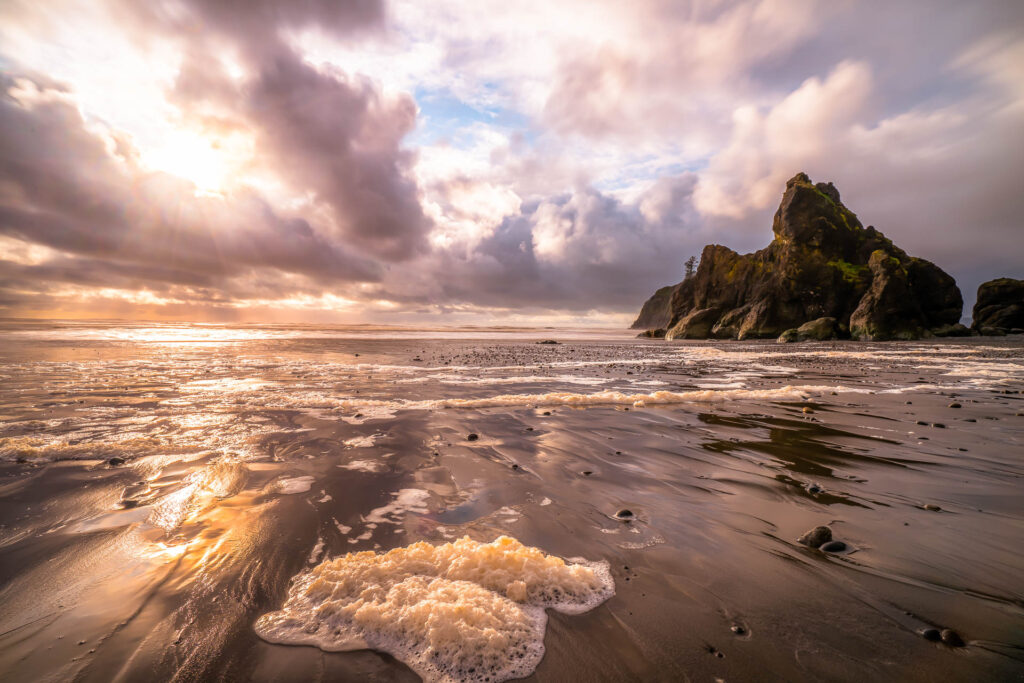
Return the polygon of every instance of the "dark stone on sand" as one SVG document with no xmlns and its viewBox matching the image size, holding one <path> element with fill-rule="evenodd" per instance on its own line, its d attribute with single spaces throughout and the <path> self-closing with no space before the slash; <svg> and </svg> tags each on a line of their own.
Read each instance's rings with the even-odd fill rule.
<svg viewBox="0 0 1024 683">
<path fill-rule="evenodd" d="M 120 457 L 115 457 L 108 458 L 107 464 L 111 466 L 117 466 L 125 464 L 125 459 Z"/>
<path fill-rule="evenodd" d="M 959 403 L 954 402 L 954 403 L 949 404 L 948 407 L 951 408 L 957 409 L 962 407 L 963 406 Z"/>
<path fill-rule="evenodd" d="M 937 642 L 941 641 L 941 634 L 939 630 L 934 628 L 926 628 L 920 632 L 922 637 L 930 641 Z"/>
<path fill-rule="evenodd" d="M 832 540 L 832 532 L 830 528 L 826 526 L 818 526 L 807 532 L 798 539 L 798 542 L 813 548 L 817 548 L 826 543 Z"/>
<path fill-rule="evenodd" d="M 139 501 L 134 499 L 125 499 L 120 502 L 121 507 L 125 509 L 129 509 L 137 507 L 139 505 Z"/>
<path fill-rule="evenodd" d="M 940 636 L 943 643 L 952 647 L 963 647 L 965 644 L 959 634 L 953 630 L 948 628 L 941 631 Z"/>
<path fill-rule="evenodd" d="M 637 338 L 664 338 L 667 331 L 663 328 L 657 328 L 655 329 L 648 329 L 641 332 L 637 335 Z"/>
<path fill-rule="evenodd" d="M 967 337 L 971 336 L 971 330 L 967 327 L 960 323 L 954 323 L 956 324 L 942 326 L 931 329 L 932 334 L 937 337 Z"/>
<path fill-rule="evenodd" d="M 791 343 L 799 341 L 797 330 L 796 328 L 790 328 L 782 333 L 777 339 L 777 343 Z"/>
<path fill-rule="evenodd" d="M 635 517 L 631 510 L 627 509 L 621 509 L 616 512 L 614 516 L 618 519 L 624 521 L 632 521 Z"/>
<path fill-rule="evenodd" d="M 922 506 L 923 509 L 929 511 L 941 511 L 941 507 L 938 506 L 933 504 L 926 504 Z"/>
<path fill-rule="evenodd" d="M 551 412 L 549 411 L 545 411 L 541 414 L 544 416 L 550 416 L 551 414 Z"/>
<path fill-rule="evenodd" d="M 823 490 L 821 486 L 817 484 L 812 484 L 807 487 L 807 491 L 810 493 L 815 494 L 819 493 Z"/>
<path fill-rule="evenodd" d="M 801 409 L 803 413 L 808 414 L 814 413 L 814 409 L 809 406 L 805 406 Z"/>
<path fill-rule="evenodd" d="M 516 471 L 520 470 L 520 466 L 519 465 L 514 463 L 514 464 L 511 465 L 511 469 Z"/>
<path fill-rule="evenodd" d="M 933 423 L 933 425 L 932 426 L 936 428 L 942 428 L 942 429 L 946 428 L 946 425 L 942 423 Z"/>
<path fill-rule="evenodd" d="M 747 631 L 743 626 L 739 625 L 732 625 L 731 630 L 734 634 L 742 636 L 742 635 L 746 635 Z"/>
<path fill-rule="evenodd" d="M 962 310 L 962 297 L 952 277 L 928 261 L 908 255 L 872 226 L 866 228 L 840 200 L 839 192 L 829 183 L 814 183 L 802 172 L 789 180 L 773 222 L 774 239 L 767 248 L 743 256 L 722 245 L 706 245 L 696 273 L 675 286 L 661 288 L 647 301 L 633 326 L 637 328 L 667 328 L 666 339 L 729 338 L 746 339 L 778 337 L 785 332 L 785 339 L 849 337 L 865 340 L 914 339 L 932 335 L 934 329 L 944 334 L 955 332 Z"/>
<path fill-rule="evenodd" d="M 918 420 L 916 422 L 917 425 L 926 426 L 929 424 L 926 421 Z"/>
<path fill-rule="evenodd" d="M 979 286 L 976 303 L 972 312 L 972 329 L 986 336 L 1002 336 L 1015 328 L 1024 328 L 1024 280 L 1017 280 L 1009 278 L 1000 278 L 986 282 Z"/>
<path fill-rule="evenodd" d="M 467 439 L 469 441 L 474 441 L 478 440 L 479 436 L 479 435 L 475 433 L 472 433 L 468 434 Z"/>
<path fill-rule="evenodd" d="M 546 345 L 557 345 L 561 343 L 555 340 L 547 339 L 548 340 L 543 340 L 536 342 L 537 344 Z"/>
<path fill-rule="evenodd" d="M 581 473 L 585 476 L 589 476 L 593 474 L 593 472 L 588 470 L 586 470 Z"/>
<path fill-rule="evenodd" d="M 843 552 L 847 550 L 847 544 L 841 541 L 834 540 L 820 546 L 819 549 L 824 552 L 837 553 Z"/>
</svg>

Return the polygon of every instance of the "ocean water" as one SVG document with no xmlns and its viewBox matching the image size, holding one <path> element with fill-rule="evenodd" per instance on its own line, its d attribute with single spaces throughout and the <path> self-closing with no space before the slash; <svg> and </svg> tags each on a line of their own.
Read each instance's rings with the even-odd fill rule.
<svg viewBox="0 0 1024 683">
<path fill-rule="evenodd" d="M 0 674 L 7 680 L 496 680 L 525 675 L 537 680 L 1014 680 L 1024 675 L 1024 338 L 888 343 L 670 342 L 634 339 L 627 330 L 256 326 L 7 321 L 0 325 Z M 826 524 L 846 548 L 829 553 L 796 542 L 806 530 Z M 960 639 L 933 640 L 931 630 L 953 629 Z"/>
</svg>

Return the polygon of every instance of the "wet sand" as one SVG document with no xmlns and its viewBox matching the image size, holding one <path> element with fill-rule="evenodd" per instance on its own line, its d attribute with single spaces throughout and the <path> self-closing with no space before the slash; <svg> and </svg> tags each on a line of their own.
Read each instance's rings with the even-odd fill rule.
<svg viewBox="0 0 1024 683">
<path fill-rule="evenodd" d="M 351 551 L 395 549 L 422 540 L 439 545 L 465 535 L 484 543 L 504 534 L 552 555 L 608 562 L 616 595 L 582 615 L 547 611 L 546 654 L 529 680 L 993 681 L 1024 680 L 1024 338 L 976 339 L 894 344 L 671 343 L 554 331 L 391 335 L 283 328 L 146 334 L 114 327 L 101 334 L 60 329 L 4 330 L 0 365 L 0 676 L 11 681 L 258 680 L 419 680 L 412 670 L 389 655 L 367 650 L 337 653 L 265 642 L 254 631 L 256 619 L 283 606 L 293 577 Z M 848 548 L 835 554 L 799 544 L 797 537 L 823 524 Z M 963 647 L 925 638 L 932 629 L 954 629 Z"/>
</svg>

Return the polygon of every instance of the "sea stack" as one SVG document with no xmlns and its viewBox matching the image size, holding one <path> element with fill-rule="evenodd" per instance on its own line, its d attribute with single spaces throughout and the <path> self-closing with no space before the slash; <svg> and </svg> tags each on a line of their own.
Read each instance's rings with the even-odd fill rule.
<svg viewBox="0 0 1024 683">
<path fill-rule="evenodd" d="M 865 227 L 841 201 L 839 192 L 832 183 L 814 183 L 802 172 L 789 180 L 773 222 L 774 239 L 767 248 L 745 256 L 721 245 L 705 246 L 696 273 L 673 287 L 660 289 L 644 306 L 633 327 L 641 329 L 664 328 L 666 339 L 739 339 L 778 338 L 782 341 L 840 338 L 887 340 L 970 334 L 959 322 L 964 303 L 954 279 L 929 261 L 909 255 L 872 226 Z M 642 336 L 661 336 L 648 330 Z"/>
<path fill-rule="evenodd" d="M 1024 333 L 1024 281 L 1008 278 L 999 278 L 984 283 L 979 286 L 976 303 L 973 309 L 972 328 L 980 334 L 988 336 L 999 336 L 1011 333 Z"/>
</svg>

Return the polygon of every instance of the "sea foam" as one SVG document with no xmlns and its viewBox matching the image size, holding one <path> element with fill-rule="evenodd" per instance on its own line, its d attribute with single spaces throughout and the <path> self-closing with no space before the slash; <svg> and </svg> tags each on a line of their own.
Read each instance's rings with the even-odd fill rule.
<svg viewBox="0 0 1024 683">
<path fill-rule="evenodd" d="M 369 648 L 389 653 L 406 663 L 427 682 L 500 681 L 531 675 L 544 655 L 545 608 L 575 615 L 593 609 L 615 593 L 607 562 L 565 561 L 503 535 L 491 543 L 479 543 L 467 537 L 437 547 L 423 541 L 385 553 L 359 552 L 328 560 L 294 579 L 282 610 L 259 617 L 254 628 L 263 639 L 274 643 L 315 645 L 328 652 Z"/>
</svg>

